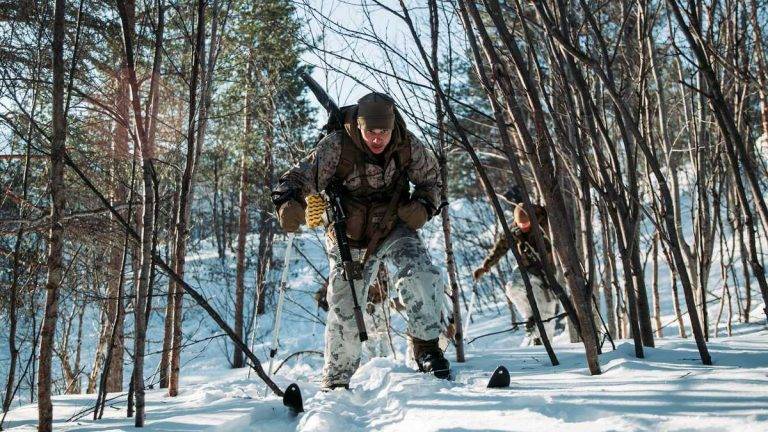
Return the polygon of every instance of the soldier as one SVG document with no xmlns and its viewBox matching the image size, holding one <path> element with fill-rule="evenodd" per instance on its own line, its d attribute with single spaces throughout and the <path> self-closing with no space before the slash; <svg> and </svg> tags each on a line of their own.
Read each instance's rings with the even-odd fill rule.
<svg viewBox="0 0 768 432">
<path fill-rule="evenodd" d="M 354 260 L 365 256 L 363 281 L 369 281 L 375 263 L 380 261 L 394 271 L 391 276 L 394 286 L 406 308 L 409 336 L 414 347 L 414 358 L 421 372 L 430 372 L 441 378 L 449 378 L 449 365 L 438 345 L 440 307 L 442 284 L 440 272 L 433 264 L 417 232 L 438 211 L 441 180 L 436 156 L 408 131 L 391 98 L 381 93 L 371 93 L 358 100 L 357 104 L 343 109 L 345 130 L 333 131 L 322 139 L 312 153 L 283 175 L 273 195 L 281 227 L 288 232 L 296 231 L 305 221 L 305 197 L 324 191 L 331 181 L 342 184 L 342 203 L 347 219 L 347 233 Z M 326 322 L 324 367 L 322 384 L 324 388 L 348 387 L 349 381 L 359 364 L 361 348 L 353 312 L 353 302 L 349 285 L 343 278 L 336 244 L 331 235 L 326 235 L 326 248 L 330 262 L 328 299 L 329 309 Z M 368 283 L 356 283 L 358 299 L 367 299 Z M 384 220 L 390 215 L 396 215 L 392 220 Z"/>
<path fill-rule="evenodd" d="M 496 241 L 490 253 L 481 266 L 474 271 L 473 275 L 476 281 L 490 270 L 508 251 L 512 247 L 516 247 L 521 259 L 520 264 L 527 273 L 543 320 L 556 314 L 557 301 L 545 281 L 543 260 L 536 251 L 531 234 L 531 222 L 528 214 L 524 211 L 522 206 L 518 204 L 514 210 L 514 217 L 515 225 L 512 229 L 512 245 L 503 234 Z M 529 304 L 521 274 L 518 270 L 513 275 L 511 281 L 507 282 L 505 289 L 506 295 L 526 320 L 526 333 L 534 345 L 540 345 L 540 339 L 536 336 L 538 332 L 535 326 L 532 311 Z M 542 228 L 546 225 L 546 211 L 542 206 L 534 205 L 534 210 L 542 229 L 542 233 L 548 253 L 542 258 L 552 261 L 551 245 Z M 555 321 L 545 323 L 549 334 L 554 333 Z"/>
</svg>

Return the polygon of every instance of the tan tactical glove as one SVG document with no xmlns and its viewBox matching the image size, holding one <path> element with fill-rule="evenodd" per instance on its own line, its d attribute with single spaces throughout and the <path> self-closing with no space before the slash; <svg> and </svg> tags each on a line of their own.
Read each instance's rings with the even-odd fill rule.
<svg viewBox="0 0 768 432">
<path fill-rule="evenodd" d="M 414 230 L 421 228 L 427 221 L 429 216 L 427 210 L 423 204 L 418 201 L 411 201 L 398 209 L 398 217 L 405 222 L 407 226 Z"/>
<path fill-rule="evenodd" d="M 278 212 L 278 217 L 280 225 L 285 232 L 294 232 L 298 231 L 300 225 L 306 224 L 305 215 L 305 210 L 301 204 L 293 199 L 284 203 L 280 208 Z"/>
</svg>

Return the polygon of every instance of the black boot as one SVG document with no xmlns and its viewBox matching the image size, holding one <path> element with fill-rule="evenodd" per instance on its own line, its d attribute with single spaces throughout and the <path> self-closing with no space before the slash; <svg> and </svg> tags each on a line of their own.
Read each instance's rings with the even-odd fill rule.
<svg viewBox="0 0 768 432">
<path fill-rule="evenodd" d="M 412 338 L 414 357 L 420 371 L 426 373 L 432 373 L 436 378 L 446 379 L 450 378 L 450 363 L 444 356 L 442 351 L 439 347 L 437 338 L 432 340 L 426 341 L 414 338 Z"/>
</svg>

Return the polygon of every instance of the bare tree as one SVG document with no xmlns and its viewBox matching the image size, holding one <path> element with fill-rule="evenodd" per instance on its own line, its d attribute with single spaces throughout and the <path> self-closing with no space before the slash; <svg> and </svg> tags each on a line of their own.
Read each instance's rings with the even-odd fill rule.
<svg viewBox="0 0 768 432">
<path fill-rule="evenodd" d="M 38 375 L 38 431 L 45 432 L 52 430 L 53 408 L 51 398 L 51 372 L 54 340 L 58 316 L 59 290 L 63 275 L 62 257 L 64 244 L 64 234 L 61 219 L 66 204 L 64 178 L 64 159 L 67 125 L 65 105 L 64 60 L 63 56 L 65 32 L 65 0 L 56 0 L 53 27 L 52 57 L 53 73 L 53 98 L 52 133 L 50 159 L 51 163 L 49 186 L 51 196 L 50 227 L 48 238 L 48 248 L 45 315 L 42 324 L 40 340 L 40 351 Z"/>
</svg>

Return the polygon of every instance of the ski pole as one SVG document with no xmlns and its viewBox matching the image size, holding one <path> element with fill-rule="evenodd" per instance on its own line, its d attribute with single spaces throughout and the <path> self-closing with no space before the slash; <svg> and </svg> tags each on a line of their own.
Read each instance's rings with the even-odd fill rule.
<svg viewBox="0 0 768 432">
<path fill-rule="evenodd" d="M 288 270 L 292 248 L 295 233 L 289 233 L 287 245 L 284 257 L 282 274 L 280 283 L 278 304 L 276 310 L 275 321 L 272 340 L 270 350 L 270 359 L 268 371 L 269 375 L 272 375 L 272 369 L 275 356 L 277 352 L 281 322 L 281 318 L 287 282 Z"/>
<path fill-rule="evenodd" d="M 254 350 L 256 335 L 258 328 L 259 321 L 258 314 L 258 306 L 261 302 L 261 293 L 266 290 L 267 280 L 270 272 L 271 260 L 267 257 L 264 271 L 261 285 L 256 287 L 255 305 L 254 305 L 251 323 L 251 332 L 250 347 L 252 351 Z M 248 378 L 250 379 L 250 370 L 249 368 Z"/>
<path fill-rule="evenodd" d="M 472 285 L 473 290 L 467 314 L 466 320 L 463 331 L 465 336 L 467 335 L 473 311 L 477 297 L 477 292 L 476 287 L 474 281 Z"/>
</svg>

